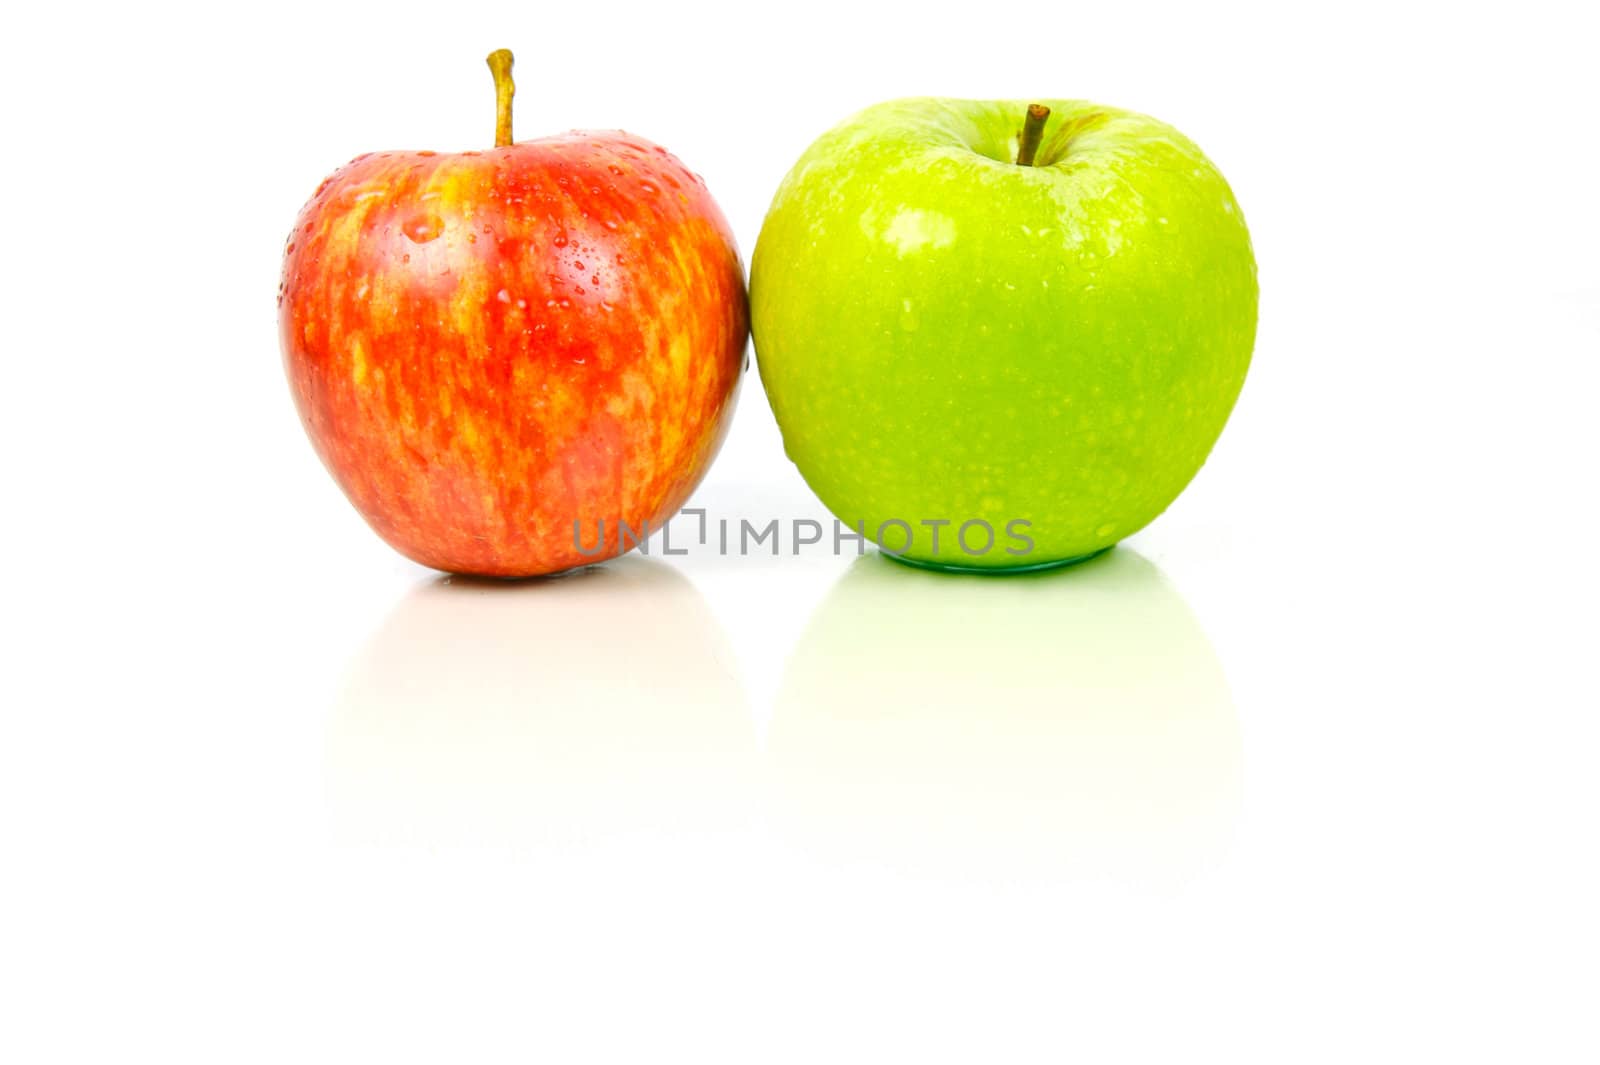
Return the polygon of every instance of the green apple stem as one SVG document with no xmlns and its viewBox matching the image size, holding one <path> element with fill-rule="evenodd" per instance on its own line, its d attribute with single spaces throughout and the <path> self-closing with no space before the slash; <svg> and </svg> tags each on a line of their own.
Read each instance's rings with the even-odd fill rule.
<svg viewBox="0 0 1600 1065">
<path fill-rule="evenodd" d="M 1022 166 L 1032 166 L 1038 149 L 1042 140 L 1044 127 L 1050 113 L 1049 107 L 1036 103 L 1029 106 L 1020 138 L 1016 162 Z"/>
<path fill-rule="evenodd" d="M 512 145 L 512 104 L 515 88 L 511 73 L 513 62 L 513 56 L 510 50 L 502 48 L 494 51 L 487 56 L 487 63 L 493 75 L 496 92 L 496 122 L 495 147 L 504 147 Z"/>
</svg>

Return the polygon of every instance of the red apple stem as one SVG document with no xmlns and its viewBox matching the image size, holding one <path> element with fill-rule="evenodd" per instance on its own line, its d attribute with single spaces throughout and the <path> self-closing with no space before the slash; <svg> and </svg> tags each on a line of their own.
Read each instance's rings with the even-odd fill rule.
<svg viewBox="0 0 1600 1065">
<path fill-rule="evenodd" d="M 512 104 L 515 88 L 511 73 L 513 62 L 513 53 L 508 49 L 501 48 L 491 52 L 487 57 L 487 63 L 493 75 L 496 92 L 496 122 L 495 147 L 504 147 L 512 145 Z"/>
<path fill-rule="evenodd" d="M 1050 114 L 1049 107 L 1036 103 L 1028 107 L 1019 143 L 1016 162 L 1022 166 L 1032 166 L 1038 149 L 1042 141 L 1044 126 Z"/>
</svg>

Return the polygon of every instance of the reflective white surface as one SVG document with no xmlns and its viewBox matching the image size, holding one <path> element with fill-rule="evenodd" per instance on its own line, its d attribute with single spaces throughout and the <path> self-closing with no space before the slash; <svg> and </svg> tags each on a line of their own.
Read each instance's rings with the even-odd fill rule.
<svg viewBox="0 0 1600 1065">
<path fill-rule="evenodd" d="M 16 165 L 7 167 L 7 555 L 0 703 L 0 1061 L 740 1062 L 1596 1061 L 1600 978 L 1596 504 L 1600 330 L 1589 43 L 1570 5 L 1522 4 L 1514 17 L 1404 3 L 1317 10 L 1233 4 L 886 8 L 825 3 L 720 14 L 677 5 L 220 9 L 199 22 L 162 9 L 27 8 L 3 78 Z M 1169 513 L 1113 554 L 1074 570 L 1016 581 L 945 578 L 825 553 L 635 558 L 559 581 L 511 586 L 442 580 L 391 554 L 354 516 L 306 446 L 282 383 L 271 304 L 285 227 L 321 176 L 359 151 L 480 144 L 491 130 L 485 51 L 517 48 L 519 135 L 619 123 L 670 146 L 706 176 L 748 253 L 772 188 L 808 140 L 857 106 L 904 93 L 1081 95 L 1160 114 L 1196 138 L 1228 176 L 1253 228 L 1264 294 L 1257 356 L 1234 419 L 1205 469 Z M 753 375 L 725 450 L 694 500 L 716 519 L 826 517 L 789 465 Z"/>
<path fill-rule="evenodd" d="M 1225 853 L 1238 801 L 1240 752 L 1237 722 L 1220 664 L 1189 610 L 1153 565 L 1125 547 L 1069 570 L 985 581 L 910 569 L 876 555 L 856 560 L 833 587 L 789 659 L 767 743 L 769 782 L 780 832 L 806 849 L 833 860 L 885 863 L 894 869 L 990 879 L 1036 873 L 1157 880 L 1192 873 Z"/>
<path fill-rule="evenodd" d="M 574 848 L 614 835 L 715 831 L 748 815 L 756 750 L 752 720 L 725 637 L 695 587 L 676 570 L 656 560 L 633 557 L 544 583 L 511 583 L 442 577 L 411 590 L 355 660 L 332 711 L 328 749 L 330 803 L 341 837 L 353 842 Z"/>
</svg>

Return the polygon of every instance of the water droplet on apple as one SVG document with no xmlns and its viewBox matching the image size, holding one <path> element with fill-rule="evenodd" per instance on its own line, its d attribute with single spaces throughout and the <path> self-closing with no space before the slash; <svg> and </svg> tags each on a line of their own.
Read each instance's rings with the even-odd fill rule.
<svg viewBox="0 0 1600 1065">
<path fill-rule="evenodd" d="M 654 185 L 647 181 L 641 181 L 639 186 L 642 191 L 648 194 L 657 194 L 660 190 Z"/>
<path fill-rule="evenodd" d="M 920 322 L 910 299 L 904 299 L 902 305 L 902 311 L 899 321 L 900 327 L 907 331 L 914 331 L 918 329 Z"/>
<path fill-rule="evenodd" d="M 558 233 L 553 242 L 556 247 L 566 247 L 568 244 L 568 239 L 565 233 Z"/>
<path fill-rule="evenodd" d="M 508 304 L 512 301 L 508 290 L 503 288 L 497 292 L 496 298 L 499 302 Z"/>
<path fill-rule="evenodd" d="M 406 220 L 402 225 L 402 231 L 413 243 L 424 244 L 437 239 L 442 233 L 443 225 L 438 217 L 428 213 L 419 213 Z"/>
</svg>

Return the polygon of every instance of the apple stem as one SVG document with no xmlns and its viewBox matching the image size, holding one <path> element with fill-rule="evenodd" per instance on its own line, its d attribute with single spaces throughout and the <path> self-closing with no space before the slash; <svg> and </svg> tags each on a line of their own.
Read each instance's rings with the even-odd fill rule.
<svg viewBox="0 0 1600 1065">
<path fill-rule="evenodd" d="M 1020 136 L 1016 162 L 1022 166 L 1032 166 L 1043 136 L 1044 126 L 1050 114 L 1049 107 L 1036 103 L 1028 107 L 1024 125 Z"/>
<path fill-rule="evenodd" d="M 487 57 L 487 63 L 493 75 L 496 92 L 496 122 L 495 147 L 504 147 L 512 145 L 512 104 L 515 88 L 511 73 L 513 62 L 513 53 L 508 49 L 501 48 L 491 52 Z"/>
</svg>

